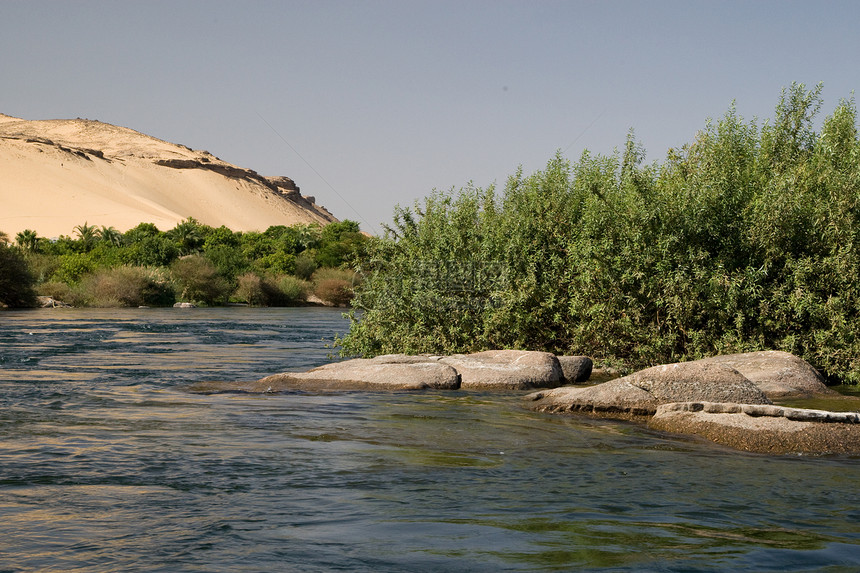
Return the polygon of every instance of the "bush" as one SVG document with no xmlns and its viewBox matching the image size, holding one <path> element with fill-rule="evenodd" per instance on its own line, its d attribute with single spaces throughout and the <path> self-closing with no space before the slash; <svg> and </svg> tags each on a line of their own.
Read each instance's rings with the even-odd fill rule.
<svg viewBox="0 0 860 573">
<path fill-rule="evenodd" d="M 138 266 L 168 266 L 179 257 L 179 247 L 164 234 L 152 236 L 143 234 L 147 228 L 139 225 L 136 229 L 144 229 L 139 231 L 132 230 L 127 233 L 126 237 L 142 237 L 121 251 L 121 259 L 123 263 Z M 127 238 L 126 241 L 132 240 Z"/>
<path fill-rule="evenodd" d="M 0 242 L 0 307 L 26 307 L 35 306 L 36 301 L 33 286 L 35 281 L 28 268 L 24 257 L 17 249 L 6 246 L 5 242 Z"/>
<path fill-rule="evenodd" d="M 35 279 L 37 283 L 43 283 L 49 280 L 58 270 L 60 263 L 60 259 L 56 256 L 37 253 L 32 253 L 25 255 L 27 263 L 31 273 Z"/>
<path fill-rule="evenodd" d="M 309 280 L 313 274 L 317 269 L 317 265 L 313 257 L 303 253 L 303 254 L 297 256 L 295 260 L 295 275 L 302 280 Z"/>
<path fill-rule="evenodd" d="M 238 249 L 221 244 L 207 248 L 203 255 L 212 263 L 220 275 L 229 281 L 233 281 L 237 276 L 245 272 L 248 267 L 248 262 L 242 255 Z"/>
<path fill-rule="evenodd" d="M 314 287 L 314 293 L 318 298 L 327 303 L 337 306 L 345 306 L 353 299 L 353 291 L 351 283 L 345 280 L 332 278 L 330 279 L 324 279 L 316 283 Z"/>
<path fill-rule="evenodd" d="M 43 296 L 50 297 L 56 300 L 69 304 L 73 304 L 72 301 L 77 299 L 77 295 L 73 291 L 72 287 L 66 283 L 57 281 L 50 281 L 38 285 L 36 289 L 38 295 Z"/>
<path fill-rule="evenodd" d="M 247 303 L 252 306 L 268 306 L 268 298 L 264 292 L 262 279 L 257 275 L 253 273 L 246 273 L 238 277 L 238 287 L 234 293 L 234 297 L 239 300 Z"/>
<path fill-rule="evenodd" d="M 465 352 L 493 348 L 522 348 L 589 355 L 600 361 L 613 360 L 635 368 L 723 353 L 770 349 L 792 351 L 835 379 L 860 384 L 860 203 L 860 151 L 854 101 L 842 101 L 817 134 L 812 129 L 821 91 L 794 84 L 782 94 L 774 119 L 761 126 L 743 121 L 732 108 L 720 121 L 708 123 L 691 144 L 669 152 L 663 164 L 643 165 L 644 151 L 631 135 L 622 151 L 607 157 L 584 153 L 575 164 L 558 155 L 543 170 L 527 176 L 517 171 L 498 196 L 493 188 L 466 187 L 458 192 L 435 193 L 413 209 L 397 209 L 385 237 L 370 241 L 361 269 L 364 283 L 357 288 L 350 331 L 341 342 L 344 354 L 370 355 L 391 352 Z"/>
<path fill-rule="evenodd" d="M 357 282 L 357 274 L 349 269 L 323 268 L 316 271 L 313 275 L 312 280 L 314 287 L 314 295 L 326 303 L 338 306 L 343 306 L 349 304 L 353 297 L 353 289 Z"/>
<path fill-rule="evenodd" d="M 79 296 L 87 306 L 110 307 L 166 306 L 174 303 L 175 296 L 172 286 L 160 272 L 140 267 L 123 266 L 109 269 L 102 269 L 84 278 L 81 283 L 79 290 Z"/>
<path fill-rule="evenodd" d="M 211 261 L 201 255 L 190 255 L 176 261 L 171 268 L 171 274 L 179 289 L 181 300 L 212 305 L 223 303 L 229 294 L 230 290 L 229 283 L 219 275 L 217 270 Z"/>
<path fill-rule="evenodd" d="M 276 275 L 267 277 L 263 283 L 269 306 L 290 306 L 304 302 L 310 289 L 310 283 L 289 275 Z"/>
<path fill-rule="evenodd" d="M 59 263 L 57 268 L 50 280 L 54 281 L 63 282 L 72 285 L 79 283 L 83 276 L 93 271 L 96 265 L 87 254 L 74 253 L 59 256 Z"/>
</svg>

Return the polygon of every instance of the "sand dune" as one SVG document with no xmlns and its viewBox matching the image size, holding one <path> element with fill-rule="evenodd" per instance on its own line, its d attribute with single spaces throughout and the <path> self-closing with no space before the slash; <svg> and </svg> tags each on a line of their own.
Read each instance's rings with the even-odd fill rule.
<svg viewBox="0 0 860 573">
<path fill-rule="evenodd" d="M 73 234 L 73 228 L 85 222 L 91 225 L 112 226 L 124 231 L 142 222 L 150 222 L 165 231 L 189 216 L 211 226 L 225 225 L 236 231 L 263 230 L 273 225 L 317 222 L 323 224 L 336 220 L 325 208 L 315 205 L 313 198 L 302 196 L 292 180 L 285 177 L 267 177 L 222 161 L 209 153 L 166 142 L 129 129 L 91 120 L 24 120 L 0 114 L 0 230 L 12 236 L 24 229 L 34 229 L 40 236 L 53 237 Z"/>
</svg>

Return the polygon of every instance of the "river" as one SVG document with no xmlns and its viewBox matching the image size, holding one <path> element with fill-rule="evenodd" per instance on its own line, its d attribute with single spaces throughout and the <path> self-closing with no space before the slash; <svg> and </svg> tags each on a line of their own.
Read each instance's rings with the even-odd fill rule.
<svg viewBox="0 0 860 573">
<path fill-rule="evenodd" d="M 632 424 L 532 413 L 521 408 L 519 396 L 460 392 L 194 395 L 183 388 L 200 380 L 247 380 L 286 370 L 301 370 L 330 361 L 326 340 L 348 327 L 339 311 L 319 308 L 273 309 L 217 308 L 213 309 L 51 309 L 0 313 L 0 572 L 37 571 L 258 572 L 281 571 L 860 571 L 860 459 L 827 457 L 772 457 L 740 453 L 692 439 L 664 436 Z"/>
</svg>

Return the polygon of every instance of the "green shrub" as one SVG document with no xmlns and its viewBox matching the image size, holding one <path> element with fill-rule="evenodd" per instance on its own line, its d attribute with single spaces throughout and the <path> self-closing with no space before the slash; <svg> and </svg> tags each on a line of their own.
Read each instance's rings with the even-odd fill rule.
<svg viewBox="0 0 860 573">
<path fill-rule="evenodd" d="M 152 267 L 169 265 L 178 258 L 180 253 L 177 244 L 162 233 L 154 236 L 142 234 L 148 229 L 144 226 L 144 231 L 137 232 L 129 231 L 126 235 L 126 241 L 132 241 L 129 246 L 121 251 L 121 263 L 137 266 L 145 266 Z M 140 236 L 139 240 L 128 239 L 129 236 L 134 237 Z"/>
<path fill-rule="evenodd" d="M 111 307 L 164 306 L 174 303 L 175 298 L 172 286 L 159 272 L 140 267 L 123 266 L 107 269 L 101 269 L 83 279 L 79 287 L 80 297 L 85 301 L 87 306 Z"/>
<path fill-rule="evenodd" d="M 96 266 L 90 256 L 86 254 L 76 253 L 71 254 L 67 254 L 59 256 L 59 263 L 57 268 L 50 280 L 54 281 L 63 282 L 73 285 L 79 283 L 83 276 L 94 271 Z"/>
<path fill-rule="evenodd" d="M 25 258 L 17 249 L 7 246 L 4 242 L 0 242 L 0 307 L 27 307 L 35 305 L 35 294 L 33 287 L 35 281 L 27 266 Z"/>
<path fill-rule="evenodd" d="M 237 299 L 246 303 L 252 306 L 268 306 L 268 297 L 264 291 L 262 279 L 256 273 L 245 273 L 237 278 L 238 286 L 233 296 Z"/>
<path fill-rule="evenodd" d="M 344 281 L 352 285 L 358 281 L 357 276 L 354 271 L 347 269 L 333 268 L 327 267 L 316 270 L 311 277 L 312 282 L 317 283 L 324 280 L 333 279 Z"/>
<path fill-rule="evenodd" d="M 31 253 L 25 255 L 28 267 L 30 271 L 37 283 L 43 283 L 49 280 L 57 271 L 60 264 L 60 260 L 57 256 L 38 253 Z"/>
<path fill-rule="evenodd" d="M 223 303 L 231 291 L 229 283 L 219 275 L 217 270 L 211 261 L 201 255 L 190 255 L 177 260 L 171 267 L 171 274 L 179 289 L 181 299 L 185 301 L 213 305 Z"/>
<path fill-rule="evenodd" d="M 644 151 L 630 134 L 623 150 L 607 157 L 585 153 L 574 164 L 557 154 L 543 170 L 527 176 L 517 171 L 501 192 L 469 186 L 457 192 L 435 193 L 413 209 L 398 208 L 385 237 L 371 240 L 359 270 L 364 282 L 357 287 L 350 331 L 340 342 L 345 354 L 371 355 L 392 352 L 463 352 L 494 348 L 522 348 L 588 355 L 634 368 L 722 353 L 769 349 L 792 351 L 834 378 L 860 384 L 860 199 L 860 154 L 854 101 L 842 101 L 817 134 L 811 128 L 820 103 L 820 87 L 812 90 L 796 84 L 784 90 L 774 118 L 760 127 L 739 117 L 732 107 L 721 120 L 708 123 L 691 144 L 669 151 L 663 164 L 643 164 Z"/>
<path fill-rule="evenodd" d="M 313 257 L 304 253 L 297 256 L 295 260 L 295 275 L 302 280 L 309 280 L 317 269 L 317 265 Z"/>
<path fill-rule="evenodd" d="M 290 306 L 304 302 L 310 289 L 310 283 L 289 275 L 275 275 L 266 277 L 263 282 L 263 286 L 267 301 L 270 306 Z"/>
<path fill-rule="evenodd" d="M 205 250 L 204 255 L 214 266 L 220 275 L 229 281 L 234 281 L 237 276 L 247 271 L 248 266 L 248 262 L 239 250 L 230 246 L 221 244 L 213 246 Z"/>
</svg>

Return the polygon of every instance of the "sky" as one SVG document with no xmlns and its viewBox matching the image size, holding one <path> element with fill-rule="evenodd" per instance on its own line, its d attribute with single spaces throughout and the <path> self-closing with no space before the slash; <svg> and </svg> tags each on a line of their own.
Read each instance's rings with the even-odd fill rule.
<svg viewBox="0 0 860 573">
<path fill-rule="evenodd" d="M 745 120 L 771 118 L 782 89 L 795 82 L 824 85 L 822 118 L 860 87 L 860 1 L 562 1 L 542 0 L 194 1 L 84 1 L 0 0 L 0 113 L 27 119 L 93 118 L 208 152 L 226 161 L 268 175 L 286 175 L 339 218 L 357 221 L 365 231 L 376 234 L 390 221 L 395 205 L 410 206 L 435 190 L 504 183 L 521 166 L 526 174 L 542 169 L 558 150 L 574 162 L 584 150 L 605 155 L 622 148 L 631 127 L 650 161 L 662 161 L 668 149 L 690 142 L 709 119 L 722 117 L 733 103 Z"/>
</svg>

